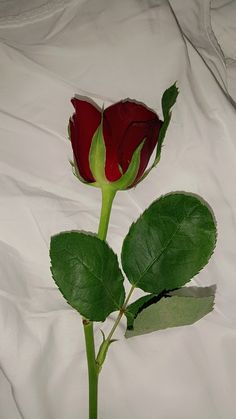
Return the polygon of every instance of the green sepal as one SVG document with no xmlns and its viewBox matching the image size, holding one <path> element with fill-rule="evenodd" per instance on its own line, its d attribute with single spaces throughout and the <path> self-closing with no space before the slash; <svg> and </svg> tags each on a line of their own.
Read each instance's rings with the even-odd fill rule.
<svg viewBox="0 0 236 419">
<path fill-rule="evenodd" d="M 138 183 L 142 181 L 158 163 L 160 160 L 162 147 L 166 133 L 168 127 L 171 119 L 172 113 L 171 111 L 177 99 L 179 92 L 175 82 L 174 84 L 165 91 L 162 97 L 162 108 L 163 118 L 164 120 L 159 132 L 157 145 L 156 149 L 156 153 L 154 161 L 149 169 L 147 169 L 141 178 Z"/>
<path fill-rule="evenodd" d="M 73 175 L 83 183 L 85 184 L 92 185 L 93 183 L 88 182 L 84 180 L 80 173 L 74 158 L 73 162 L 72 160 L 69 160 L 69 162 L 72 168 Z"/>
<path fill-rule="evenodd" d="M 67 127 L 68 139 L 70 142 L 71 140 L 71 135 L 70 124 L 70 120 Z"/>
<path fill-rule="evenodd" d="M 145 140 L 145 139 L 141 142 L 135 150 L 128 168 L 124 174 L 122 174 L 122 169 L 119 165 L 119 169 L 122 175 L 118 180 L 113 182 L 109 182 L 106 177 L 105 171 L 106 159 L 106 148 L 103 133 L 103 115 L 102 120 L 93 137 L 91 144 L 89 155 L 89 161 L 90 169 L 95 180 L 95 182 L 91 185 L 101 188 L 106 185 L 109 185 L 110 188 L 115 190 L 115 191 L 127 189 L 134 181 L 137 175 L 140 165 L 140 156 Z"/>
<path fill-rule="evenodd" d="M 140 165 L 140 161 L 141 153 L 145 140 L 144 138 L 143 140 L 135 150 L 132 157 L 131 161 L 126 172 L 122 175 L 120 179 L 116 181 L 111 183 L 112 187 L 116 190 L 124 190 L 128 188 L 134 181 L 138 173 L 138 172 Z"/>
<path fill-rule="evenodd" d="M 212 311 L 214 307 L 215 290 L 215 286 L 209 287 L 187 287 L 174 291 L 168 293 L 160 299 L 156 296 L 150 295 L 146 297 L 146 302 L 138 300 L 127 308 L 129 315 L 127 319 L 127 329 L 125 335 L 126 338 L 128 338 L 149 333 L 163 329 L 188 325 L 193 324 Z"/>
<path fill-rule="evenodd" d="M 106 150 L 105 143 L 103 135 L 103 112 L 102 110 L 102 115 L 101 122 L 94 135 L 91 143 L 89 155 L 89 163 L 90 169 L 94 178 L 96 182 L 100 187 L 103 185 L 108 183 L 105 173 L 106 154 Z"/>
</svg>

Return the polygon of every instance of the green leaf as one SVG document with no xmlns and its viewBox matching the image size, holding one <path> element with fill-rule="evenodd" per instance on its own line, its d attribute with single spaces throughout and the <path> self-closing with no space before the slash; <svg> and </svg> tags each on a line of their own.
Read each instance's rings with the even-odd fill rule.
<svg viewBox="0 0 236 419">
<path fill-rule="evenodd" d="M 215 295 L 216 287 L 217 286 L 213 285 L 208 287 L 197 287 L 191 286 L 177 289 L 173 291 L 163 291 L 160 295 L 154 294 L 148 294 L 140 298 L 134 302 L 129 305 L 126 309 L 124 313 L 127 319 L 127 329 L 133 329 L 133 324 L 135 319 L 140 312 L 149 306 L 161 300 L 161 299 L 175 295 L 183 297 L 207 297 Z"/>
<path fill-rule="evenodd" d="M 61 233 L 51 238 L 50 254 L 51 260 L 51 269 L 53 277 L 59 289 L 69 304 L 79 312 L 84 317 L 92 321 L 104 321 L 111 312 L 119 310 L 123 305 L 125 294 L 123 284 L 124 279 L 119 267 L 117 257 L 110 247 L 103 241 L 92 235 L 74 231 Z"/>
<path fill-rule="evenodd" d="M 166 133 L 168 127 L 171 119 L 171 114 L 172 116 L 171 110 L 175 103 L 179 92 L 178 93 L 178 88 L 176 87 L 176 83 L 169 88 L 164 92 L 162 99 L 162 109 L 164 120 L 163 124 L 160 130 L 159 135 L 156 152 L 156 156 L 152 167 L 156 166 L 160 159 L 161 151 L 161 150 Z"/>
<path fill-rule="evenodd" d="M 166 290 L 172 290 L 180 287 L 189 281 L 206 265 L 214 249 L 216 241 L 216 228 L 213 216 L 211 211 L 203 200 L 195 196 L 182 193 L 172 193 L 162 197 L 155 201 L 151 205 L 131 227 L 123 243 L 121 259 L 124 271 L 132 285 L 140 288 L 147 292 L 158 294 Z"/>
<path fill-rule="evenodd" d="M 171 118 L 172 115 L 171 110 L 175 103 L 177 99 L 179 92 L 175 82 L 174 84 L 167 89 L 164 93 L 162 97 L 162 107 L 163 119 L 164 119 L 163 123 L 159 132 L 155 158 L 153 163 L 144 173 L 137 183 L 141 182 L 150 172 L 158 163 L 160 159 L 162 146 L 163 144 L 167 129 L 169 125 Z"/>
<path fill-rule="evenodd" d="M 127 319 L 127 329 L 132 329 L 134 321 L 138 314 L 140 312 L 146 307 L 153 303 L 158 301 L 162 298 L 162 294 L 159 296 L 155 294 L 149 294 L 140 298 L 131 304 L 126 308 L 125 313 L 124 313 Z"/>
<path fill-rule="evenodd" d="M 167 328 L 188 325 L 192 324 L 199 320 L 213 310 L 214 302 L 214 287 L 200 288 L 200 294 L 197 287 L 186 287 L 171 293 L 167 296 L 162 297 L 159 301 L 155 302 L 153 296 L 149 298 L 149 305 L 147 302 L 137 314 L 133 321 L 132 326 L 127 324 L 127 330 L 125 334 L 127 338 L 144 334 Z M 132 310 L 132 304 L 129 309 Z"/>
<path fill-rule="evenodd" d="M 162 108 L 164 119 L 164 120 L 170 116 L 170 113 L 172 108 L 176 102 L 179 92 L 175 82 L 174 84 L 167 89 L 164 93 L 162 97 Z"/>
</svg>

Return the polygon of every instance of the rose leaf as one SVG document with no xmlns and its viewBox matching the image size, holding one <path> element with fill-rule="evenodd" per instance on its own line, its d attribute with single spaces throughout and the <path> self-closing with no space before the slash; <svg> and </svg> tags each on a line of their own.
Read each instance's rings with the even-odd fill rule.
<svg viewBox="0 0 236 419">
<path fill-rule="evenodd" d="M 212 311 L 214 306 L 215 286 L 202 288 L 192 287 L 186 287 L 170 293 L 155 301 L 155 296 L 146 296 L 150 298 L 139 309 L 134 316 L 137 306 L 135 307 L 132 303 L 127 309 L 127 329 L 125 335 L 126 339 L 132 337 L 149 333 L 163 329 L 188 325 L 193 324 Z"/>
<path fill-rule="evenodd" d="M 117 257 L 107 243 L 90 234 L 76 231 L 64 232 L 52 237 L 50 247 L 51 269 L 54 280 L 67 302 L 83 316 L 87 319 L 93 321 L 104 321 L 109 314 L 120 309 L 123 305 L 125 294 L 123 283 L 124 278 L 119 268 Z"/>
<path fill-rule="evenodd" d="M 128 306 L 125 311 L 125 315 L 127 319 L 127 327 L 126 338 L 129 330 L 134 330 L 134 321 L 139 316 L 142 311 L 151 306 L 155 305 L 159 314 L 154 316 L 151 323 L 146 325 L 146 331 L 150 328 L 155 327 L 152 331 L 163 329 L 170 327 L 182 326 L 194 323 L 213 309 L 213 305 L 216 289 L 215 284 L 208 287 L 185 287 L 172 291 L 160 293 L 160 295 L 150 294 L 144 296 L 135 301 Z M 181 297 L 178 301 L 176 298 L 177 305 L 176 306 L 176 313 L 174 313 L 174 304 L 170 303 L 170 299 L 173 303 L 173 296 Z M 186 313 L 185 317 L 181 317 L 186 311 L 188 302 L 192 304 L 190 308 Z M 170 312 L 164 312 L 169 306 L 170 308 Z M 135 333 L 137 332 L 137 324 L 139 327 L 139 322 L 137 322 Z M 155 311 L 154 306 L 150 313 Z M 166 303 L 166 298 L 169 298 L 168 303 Z M 213 304 L 208 306 L 208 302 Z"/>
<path fill-rule="evenodd" d="M 203 200 L 193 195 L 181 193 L 170 193 L 153 202 L 150 206 L 131 227 L 123 243 L 121 259 L 124 272 L 132 285 L 141 289 L 147 292 L 158 294 L 181 287 L 199 272 L 207 263 L 214 250 L 216 241 L 216 227 L 213 215 L 211 211 Z"/>
</svg>

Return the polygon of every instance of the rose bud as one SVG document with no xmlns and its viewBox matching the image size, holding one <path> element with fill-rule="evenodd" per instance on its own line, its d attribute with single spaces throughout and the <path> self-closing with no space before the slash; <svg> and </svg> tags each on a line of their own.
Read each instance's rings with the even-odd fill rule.
<svg viewBox="0 0 236 419">
<path fill-rule="evenodd" d="M 69 134 L 72 145 L 74 157 L 73 165 L 75 174 L 82 182 L 103 188 L 108 185 L 115 190 L 120 190 L 135 186 L 150 170 L 144 173 L 154 149 L 158 144 L 155 161 L 152 167 L 158 162 L 160 155 L 160 150 L 166 129 L 170 119 L 170 106 L 163 123 L 159 118 L 156 113 L 148 108 L 143 104 L 127 99 L 114 104 L 108 107 L 104 110 L 97 107 L 88 100 L 84 100 L 73 98 L 72 101 L 75 111 L 69 122 Z M 177 90 L 175 84 L 163 94 L 162 104 L 168 91 L 173 87 Z"/>
</svg>

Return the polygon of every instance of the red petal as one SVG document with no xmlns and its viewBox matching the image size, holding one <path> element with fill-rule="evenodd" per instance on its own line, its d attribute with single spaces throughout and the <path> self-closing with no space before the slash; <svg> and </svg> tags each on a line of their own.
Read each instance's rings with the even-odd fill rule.
<svg viewBox="0 0 236 419">
<path fill-rule="evenodd" d="M 161 122 L 156 114 L 145 106 L 136 102 L 130 100 L 126 100 L 117 103 L 107 108 L 104 112 L 104 126 L 103 128 L 104 138 L 106 145 L 106 177 L 111 181 L 115 181 L 121 177 L 121 173 L 119 169 L 119 164 L 125 173 L 135 150 L 145 137 L 146 139 L 141 155 L 141 161 L 137 179 L 141 176 L 146 167 L 157 142 Z"/>
<path fill-rule="evenodd" d="M 93 136 L 101 121 L 101 113 L 94 105 L 87 101 L 74 98 L 71 101 L 75 109 L 75 112 L 70 120 L 70 125 L 71 139 L 72 147 L 77 166 L 80 173 L 84 180 L 88 182 L 95 182 L 89 166 L 89 154 L 91 143 Z"/>
<path fill-rule="evenodd" d="M 132 186 L 137 182 L 144 172 L 147 166 L 151 156 L 155 148 L 158 141 L 158 137 L 159 133 L 162 123 L 156 115 L 156 118 L 152 120 L 145 122 L 138 122 L 130 125 L 124 137 L 124 142 L 122 145 L 120 153 L 120 164 L 124 172 L 126 171 L 129 165 L 135 150 L 141 142 L 145 139 L 145 141 L 141 152 L 139 169 L 135 180 Z"/>
</svg>

